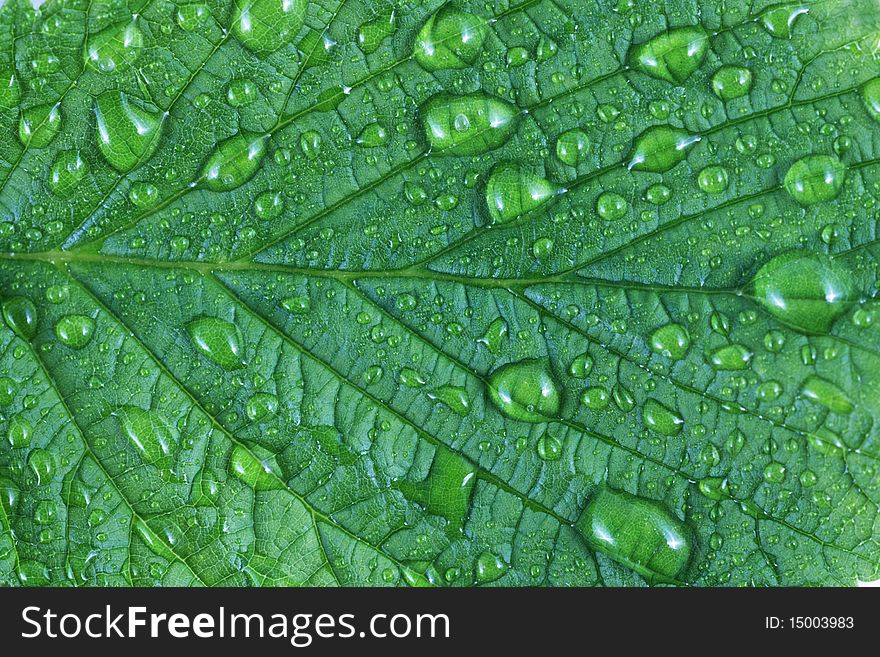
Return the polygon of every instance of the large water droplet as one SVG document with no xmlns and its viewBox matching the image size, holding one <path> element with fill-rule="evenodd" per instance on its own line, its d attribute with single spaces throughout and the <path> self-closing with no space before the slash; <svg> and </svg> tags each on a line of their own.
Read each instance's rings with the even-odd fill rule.
<svg viewBox="0 0 880 657">
<path fill-rule="evenodd" d="M 248 49 L 260 55 L 266 55 L 277 51 L 299 32 L 303 25 L 308 4 L 306 0 L 235 0 L 235 9 L 232 26 L 232 30 L 237 39 Z"/>
<path fill-rule="evenodd" d="M 516 420 L 535 423 L 547 421 L 557 416 L 561 405 L 561 394 L 547 363 L 536 359 L 527 359 L 517 362 L 503 365 L 491 373 L 488 385 L 490 397 L 500 411 L 505 415 Z"/>
<path fill-rule="evenodd" d="M 864 104 L 872 118 L 876 121 L 880 122 L 880 77 L 871 80 L 864 84 L 862 88 L 862 96 Z"/>
<path fill-rule="evenodd" d="M 356 139 L 356 143 L 361 146 L 367 148 L 374 148 L 381 147 L 387 144 L 388 140 L 388 132 L 384 126 L 377 122 L 373 122 L 366 125 Z"/>
<path fill-rule="evenodd" d="M 574 129 L 565 132 L 558 137 L 556 144 L 556 156 L 562 163 L 575 168 L 586 156 L 589 150 L 590 143 L 589 138 L 586 133 L 578 129 Z"/>
<path fill-rule="evenodd" d="M 455 413 L 461 416 L 465 416 L 469 414 L 471 401 L 466 389 L 460 386 L 448 385 L 443 385 L 427 394 L 430 399 L 438 401 L 442 403 Z"/>
<path fill-rule="evenodd" d="M 154 411 L 149 411 L 133 406 L 123 406 L 115 412 L 123 432 L 143 460 L 150 464 L 155 464 L 172 453 L 176 448 L 178 441 L 177 429 L 170 424 L 162 415 Z"/>
<path fill-rule="evenodd" d="M 836 319 L 849 307 L 853 294 L 851 274 L 828 257 L 800 252 L 790 252 L 774 257 L 758 271 L 753 281 L 755 299 L 770 313 L 787 324 L 809 333 L 827 333 Z"/>
<path fill-rule="evenodd" d="M 631 170 L 655 173 L 663 173 L 671 169 L 686 158 L 688 150 L 696 143 L 700 141 L 700 137 L 681 129 L 666 125 L 649 127 L 635 139 L 627 167 Z"/>
<path fill-rule="evenodd" d="M 259 422 L 274 415 L 278 409 L 278 400 L 275 395 L 267 393 L 256 393 L 248 399 L 246 406 L 246 414 L 251 421 Z"/>
<path fill-rule="evenodd" d="M 454 96 L 443 93 L 433 97 L 423 106 L 421 113 L 422 124 L 428 142 L 432 150 L 441 155 L 478 155 L 499 148 L 513 135 L 518 124 L 519 112 L 511 103 L 481 92 L 459 96 Z"/>
<path fill-rule="evenodd" d="M 420 31 L 415 42 L 414 55 L 417 62 L 428 71 L 467 68 L 475 62 L 482 49 L 486 34 L 486 24 L 484 20 L 473 15 L 454 8 L 445 4 L 441 9 L 429 18 Z"/>
<path fill-rule="evenodd" d="M 395 13 L 392 11 L 388 11 L 364 23 L 358 28 L 357 37 L 358 45 L 365 54 L 370 54 L 376 51 L 384 40 L 393 34 L 395 30 Z"/>
<path fill-rule="evenodd" d="M 652 350 L 659 354 L 664 355 L 674 360 L 679 360 L 685 356 L 690 345 L 690 339 L 688 331 L 684 326 L 674 323 L 670 323 L 658 328 L 651 334 L 650 343 Z"/>
<path fill-rule="evenodd" d="M 229 460 L 229 472 L 248 486 L 256 491 L 283 490 L 285 487 L 275 472 L 275 468 L 268 458 L 261 461 L 251 451 L 240 445 L 235 445 Z"/>
<path fill-rule="evenodd" d="M 737 344 L 731 344 L 718 348 L 709 355 L 709 364 L 715 369 L 721 371 L 740 371 L 748 369 L 753 353 L 744 346 Z"/>
<path fill-rule="evenodd" d="M 642 419 L 645 426 L 650 429 L 665 436 L 674 436 L 679 434 L 683 428 L 684 420 L 674 411 L 652 398 L 648 398 L 646 401 L 642 410 Z"/>
<path fill-rule="evenodd" d="M 628 55 L 628 62 L 632 67 L 655 77 L 677 84 L 684 82 L 700 65 L 708 49 L 710 39 L 699 25 L 672 29 L 656 36 L 644 43 L 632 46 Z"/>
<path fill-rule="evenodd" d="M 33 427 L 30 421 L 22 415 L 16 415 L 11 418 L 9 422 L 7 438 L 11 447 L 18 449 L 25 448 L 30 445 Z"/>
<path fill-rule="evenodd" d="M 800 3 L 787 3 L 769 7 L 763 11 L 759 17 L 759 21 L 768 33 L 774 37 L 787 39 L 791 37 L 793 28 L 798 17 L 809 12 L 809 7 Z"/>
<path fill-rule="evenodd" d="M 86 346 L 91 340 L 95 330 L 96 325 L 94 319 L 88 316 L 75 314 L 61 317 L 56 323 L 54 327 L 55 335 L 61 343 L 73 349 L 80 349 Z"/>
<path fill-rule="evenodd" d="M 806 398 L 814 402 L 823 406 L 833 412 L 844 415 L 852 413 L 855 407 L 852 401 L 843 390 L 833 383 L 823 378 L 816 376 L 810 376 L 805 382 L 801 389 L 801 395 Z"/>
<path fill-rule="evenodd" d="M 794 199 L 801 204 L 808 205 L 831 200 L 837 197 L 844 182 L 846 173 L 845 165 L 834 156 L 822 155 L 810 155 L 796 161 L 791 166 L 785 176 L 784 183 L 785 188 Z"/>
<path fill-rule="evenodd" d="M 658 577 L 667 580 L 680 577 L 687 566 L 691 555 L 691 534 L 684 523 L 657 502 L 632 495 L 628 493 L 605 488 L 598 492 L 590 501 L 576 524 L 576 528 L 584 537 L 590 546 L 652 580 Z"/>
<path fill-rule="evenodd" d="M 489 177 L 486 187 L 486 200 L 489 214 L 494 223 L 504 224 L 538 208 L 556 195 L 559 191 L 557 187 L 543 178 L 527 171 L 518 165 L 510 163 L 501 163 L 495 167 Z"/>
<path fill-rule="evenodd" d="M 21 142 L 26 146 L 36 148 L 44 148 L 52 142 L 60 130 L 62 119 L 61 106 L 60 102 L 53 104 L 44 104 L 31 107 L 23 111 L 20 118 L 18 135 Z"/>
<path fill-rule="evenodd" d="M 109 91 L 100 95 L 95 102 L 96 124 L 99 149 L 109 164 L 119 171 L 124 173 L 132 170 L 147 160 L 154 153 L 159 142 L 164 116 L 156 107 L 151 104 L 117 91 Z"/>
<path fill-rule="evenodd" d="M 726 65 L 718 69 L 713 76 L 712 81 L 712 88 L 715 94 L 723 101 L 729 101 L 747 95 L 751 89 L 752 83 L 752 74 L 750 70 L 746 68 L 738 66 Z"/>
<path fill-rule="evenodd" d="M 25 297 L 15 297 L 4 302 L 2 307 L 3 317 L 7 325 L 16 335 L 25 340 L 29 340 L 33 338 L 36 333 L 37 327 L 37 311 L 35 306 L 31 300 Z"/>
<path fill-rule="evenodd" d="M 475 576 L 477 584 L 485 584 L 497 580 L 508 571 L 508 565 L 498 556 L 490 552 L 483 552 L 477 558 L 475 565 Z"/>
<path fill-rule="evenodd" d="M 477 343 L 485 346 L 492 354 L 496 354 L 500 353 L 504 340 L 508 333 L 508 327 L 503 318 L 499 317 L 491 322 L 483 335 L 477 339 Z"/>
<path fill-rule="evenodd" d="M 52 192 L 62 198 L 68 197 L 75 191 L 77 186 L 89 173 L 90 169 L 88 163 L 82 157 L 79 151 L 74 150 L 60 151 L 51 167 L 47 183 Z"/>
<path fill-rule="evenodd" d="M 242 351 L 243 336 L 237 326 L 230 322 L 213 317 L 201 317 L 187 324 L 187 330 L 196 348 L 207 358 L 227 370 L 237 369 L 244 366 Z"/>
<path fill-rule="evenodd" d="M 131 20 L 111 26 L 90 37 L 86 50 L 86 57 L 89 63 L 103 73 L 120 72 L 129 68 L 137 59 L 144 46 L 144 37 L 138 26 L 138 17 L 134 16 Z"/>
<path fill-rule="evenodd" d="M 234 136 L 220 143 L 209 157 L 202 170 L 201 178 L 207 188 L 213 191 L 227 191 L 237 188 L 252 178 L 258 170 L 266 152 L 267 135 L 262 135 L 244 132 Z"/>
</svg>

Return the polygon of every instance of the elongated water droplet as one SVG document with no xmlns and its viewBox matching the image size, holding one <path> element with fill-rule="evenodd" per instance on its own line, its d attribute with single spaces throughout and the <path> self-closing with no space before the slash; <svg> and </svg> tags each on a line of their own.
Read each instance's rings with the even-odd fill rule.
<svg viewBox="0 0 880 657">
<path fill-rule="evenodd" d="M 118 419 L 123 432 L 143 460 L 150 464 L 156 464 L 176 450 L 179 441 L 177 429 L 168 422 L 165 417 L 155 411 L 148 411 L 138 407 L 128 405 L 120 408 L 114 413 Z"/>
<path fill-rule="evenodd" d="M 561 405 L 561 394 L 549 367 L 545 362 L 535 359 L 528 359 L 503 365 L 491 373 L 488 385 L 490 397 L 500 411 L 505 415 L 515 420 L 534 423 L 545 422 L 557 416 Z"/>
<path fill-rule="evenodd" d="M 739 371 L 748 369 L 753 355 L 751 351 L 741 345 L 735 344 L 731 344 L 714 350 L 709 357 L 709 364 L 715 369 L 721 371 Z"/>
<path fill-rule="evenodd" d="M 220 143 L 215 150 L 209 157 L 202 170 L 201 178 L 205 186 L 212 191 L 229 191 L 240 186 L 252 178 L 258 170 L 266 153 L 267 136 L 244 132 L 234 136 Z"/>
<path fill-rule="evenodd" d="M 18 106 L 21 95 L 20 85 L 14 71 L 5 68 L 0 75 L 0 108 L 9 109 Z"/>
<path fill-rule="evenodd" d="M 880 122 L 880 77 L 871 80 L 863 85 L 862 90 L 862 99 L 871 117 L 876 121 Z"/>
<path fill-rule="evenodd" d="M 155 106 L 117 91 L 109 91 L 100 95 L 95 102 L 96 125 L 99 149 L 109 164 L 122 173 L 132 170 L 151 157 L 159 143 L 164 116 Z"/>
<path fill-rule="evenodd" d="M 549 461 L 556 460 L 562 455 L 563 447 L 563 441 L 547 432 L 542 435 L 537 442 L 536 449 L 538 455 L 542 460 Z"/>
<path fill-rule="evenodd" d="M 674 436 L 679 434 L 683 428 L 684 420 L 674 411 L 652 398 L 648 398 L 646 401 L 642 410 L 642 420 L 646 427 L 656 432 L 666 436 Z"/>
<path fill-rule="evenodd" d="M 90 37 L 87 45 L 86 54 L 87 62 L 103 73 L 120 72 L 126 70 L 136 61 L 144 46 L 144 36 L 138 26 L 138 17 L 134 16 L 131 20 L 111 26 Z"/>
<path fill-rule="evenodd" d="M 620 384 L 616 384 L 612 391 L 612 399 L 620 411 L 627 413 L 635 407 L 635 399 L 630 391 L 624 386 Z"/>
<path fill-rule="evenodd" d="M 425 385 L 426 381 L 422 375 L 416 370 L 407 367 L 401 370 L 399 376 L 399 382 L 405 386 L 411 388 L 419 388 Z"/>
<path fill-rule="evenodd" d="M 285 310 L 291 313 L 300 315 L 308 313 L 311 307 L 311 303 L 309 297 L 305 296 L 299 296 L 295 297 L 290 297 L 282 300 L 281 305 Z"/>
<path fill-rule="evenodd" d="M 16 415 L 11 418 L 9 422 L 7 438 L 10 445 L 16 449 L 26 448 L 30 445 L 33 427 L 30 421 L 21 415 Z"/>
<path fill-rule="evenodd" d="M 444 446 L 437 446 L 427 477 L 418 482 L 405 479 L 398 482 L 397 487 L 407 498 L 424 506 L 428 513 L 441 516 L 451 521 L 451 525 L 448 529 L 459 532 L 468 514 L 471 496 L 476 480 L 474 467 L 471 463 Z"/>
<path fill-rule="evenodd" d="M 73 349 L 80 349 L 86 346 L 91 340 L 95 330 L 96 325 L 94 319 L 88 316 L 75 314 L 61 317 L 56 323 L 54 327 L 54 331 L 56 336 L 61 343 Z"/>
<path fill-rule="evenodd" d="M 15 297 L 4 302 L 2 307 L 3 317 L 7 325 L 16 335 L 25 340 L 31 340 L 36 333 L 37 327 L 37 311 L 35 306 L 31 300 L 25 297 Z"/>
<path fill-rule="evenodd" d="M 361 146 L 367 148 L 375 148 L 384 146 L 388 141 L 388 132 L 385 127 L 378 123 L 374 122 L 366 125 L 356 139 L 356 143 Z"/>
<path fill-rule="evenodd" d="M 655 173 L 663 173 L 671 169 L 676 165 L 686 159 L 688 150 L 702 138 L 691 134 L 685 130 L 666 125 L 649 127 L 635 139 L 627 167 L 631 170 Z"/>
<path fill-rule="evenodd" d="M 36 448 L 31 451 L 28 458 L 28 465 L 36 477 L 39 485 L 45 484 L 51 481 L 54 476 L 57 467 L 55 458 L 51 452 L 42 448 Z"/>
<path fill-rule="evenodd" d="M 20 118 L 18 136 L 23 145 L 34 148 L 43 148 L 49 145 L 60 131 L 62 121 L 61 102 L 53 104 L 47 104 L 31 107 L 23 111 Z"/>
<path fill-rule="evenodd" d="M 730 498 L 728 479 L 720 477 L 709 477 L 703 479 L 698 482 L 698 488 L 703 495 L 712 500 L 718 501 Z"/>
<path fill-rule="evenodd" d="M 572 361 L 569 367 L 569 372 L 572 377 L 579 379 L 585 379 L 589 374 L 593 366 L 593 359 L 586 353 L 582 353 L 575 357 Z"/>
<path fill-rule="evenodd" d="M 491 353 L 496 354 L 500 353 L 504 340 L 508 333 L 508 328 L 506 322 L 500 317 L 493 320 L 487 328 L 483 336 L 477 339 L 477 343 L 485 346 Z"/>
<path fill-rule="evenodd" d="M 650 579 L 674 579 L 680 577 L 687 567 L 692 552 L 692 538 L 690 532 L 683 522 L 674 516 L 658 502 L 638 497 L 628 493 L 604 488 L 592 498 L 576 523 L 576 527 L 591 547 L 608 555 L 613 559 Z"/>
<path fill-rule="evenodd" d="M 439 155 L 478 155 L 498 148 L 508 141 L 515 131 L 518 124 L 519 112 L 513 105 L 503 100 L 481 92 L 459 96 L 440 94 L 431 98 L 422 108 L 421 116 L 424 132 L 431 149 Z"/>
<path fill-rule="evenodd" d="M 789 252 L 773 258 L 760 269 L 754 279 L 754 297 L 768 312 L 787 324 L 808 333 L 828 333 L 833 323 L 849 306 L 853 298 L 853 283 L 849 271 L 838 265 L 828 257 L 800 252 Z"/>
<path fill-rule="evenodd" d="M 235 0 L 235 10 L 232 25 L 232 30 L 237 39 L 248 49 L 260 55 L 268 55 L 280 49 L 299 32 L 303 25 L 308 4 L 306 0 Z"/>
<path fill-rule="evenodd" d="M 69 150 L 60 152 L 51 166 L 47 183 L 52 192 L 62 198 L 68 197 L 75 191 L 78 184 L 89 174 L 90 168 L 87 162 L 82 157 L 79 151 Z"/>
<path fill-rule="evenodd" d="M 471 402 L 467 390 L 463 387 L 451 385 L 444 385 L 428 393 L 429 399 L 435 400 L 440 402 L 447 406 L 452 411 L 461 416 L 467 416 L 470 411 L 470 406 Z"/>
<path fill-rule="evenodd" d="M 261 461 L 251 451 L 240 445 L 235 445 L 229 458 L 229 472 L 248 486 L 256 491 L 282 490 L 285 488 L 268 458 Z"/>
<path fill-rule="evenodd" d="M 750 70 L 746 68 L 738 66 L 726 65 L 718 69 L 713 76 L 712 81 L 712 88 L 717 97 L 724 101 L 730 101 L 748 94 L 752 85 L 752 74 Z"/>
<path fill-rule="evenodd" d="M 789 194 L 799 203 L 803 205 L 808 205 L 831 200 L 837 197 L 844 182 L 846 174 L 846 169 L 842 162 L 834 156 L 822 155 L 811 155 L 800 159 L 792 164 L 785 176 L 784 185 Z"/>
<path fill-rule="evenodd" d="M 809 7 L 803 4 L 786 3 L 769 7 L 763 11 L 759 17 L 759 21 L 768 33 L 774 37 L 786 39 L 791 38 L 793 28 L 799 16 L 809 12 Z"/>
<path fill-rule="evenodd" d="M 444 5 L 440 10 L 429 18 L 420 31 L 415 42 L 414 55 L 417 62 L 428 71 L 467 68 L 475 62 L 482 49 L 486 34 L 486 24 L 484 20 L 466 12 L 455 9 L 449 5 Z"/>
<path fill-rule="evenodd" d="M 523 169 L 518 165 L 510 163 L 501 163 L 494 168 L 488 179 L 486 189 L 486 200 L 489 214 L 494 223 L 504 224 L 532 211 L 544 204 L 558 193 L 558 188 L 548 181 Z"/>
<path fill-rule="evenodd" d="M 391 11 L 382 14 L 364 23 L 358 28 L 357 39 L 360 49 L 366 54 L 370 54 L 376 51 L 384 40 L 393 34 L 395 30 L 395 13 Z"/>
<path fill-rule="evenodd" d="M 650 343 L 652 350 L 659 354 L 666 356 L 674 360 L 679 360 L 685 356 L 690 345 L 690 338 L 687 329 L 679 324 L 671 323 L 660 327 L 651 334 Z"/>
<path fill-rule="evenodd" d="M 705 31 L 698 25 L 673 29 L 658 35 L 646 42 L 632 46 L 628 56 L 628 61 L 631 66 L 652 76 L 677 84 L 683 83 L 700 65 L 708 49 L 709 40 Z"/>
<path fill-rule="evenodd" d="M 816 376 L 810 376 L 803 385 L 801 391 L 802 396 L 814 402 L 823 406 L 833 412 L 844 415 L 852 413 L 855 407 L 852 401 L 843 390 L 833 383 L 823 378 Z"/>
<path fill-rule="evenodd" d="M 227 370 L 237 369 L 244 366 L 242 351 L 242 334 L 236 325 L 230 322 L 213 317 L 204 317 L 191 321 L 186 327 L 195 347 L 207 358 Z"/>
</svg>

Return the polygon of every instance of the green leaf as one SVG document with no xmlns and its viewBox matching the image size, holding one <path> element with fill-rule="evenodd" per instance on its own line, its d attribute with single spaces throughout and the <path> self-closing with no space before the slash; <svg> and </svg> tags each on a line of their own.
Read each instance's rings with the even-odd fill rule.
<svg viewBox="0 0 880 657">
<path fill-rule="evenodd" d="M 35 11 L 23 0 L 6 0 L 0 14 L 0 179 L 0 585 L 280 585 L 591 586 L 848 585 L 880 578 L 880 308 L 878 296 L 880 169 L 880 18 L 873 0 L 821 0 L 784 4 L 674 0 L 661 4 L 571 0 L 393 3 L 389 0 L 207 0 L 198 2 L 50 0 Z"/>
</svg>

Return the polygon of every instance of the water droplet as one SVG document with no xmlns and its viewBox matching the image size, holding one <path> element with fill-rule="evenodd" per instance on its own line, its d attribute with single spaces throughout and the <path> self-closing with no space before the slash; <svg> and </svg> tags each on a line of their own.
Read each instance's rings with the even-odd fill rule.
<svg viewBox="0 0 880 657">
<path fill-rule="evenodd" d="M 585 379 L 589 374 L 593 366 L 593 359 L 586 353 L 582 353 L 575 357 L 572 361 L 569 367 L 569 372 L 572 377 L 580 379 Z"/>
<path fill-rule="evenodd" d="M 246 413 L 248 418 L 255 422 L 258 422 L 272 416 L 277 412 L 278 406 L 278 400 L 276 396 L 268 393 L 256 393 L 248 399 L 246 406 Z"/>
<path fill-rule="evenodd" d="M 138 26 L 138 17 L 134 16 L 131 20 L 108 27 L 89 38 L 86 54 L 89 63 L 103 73 L 121 72 L 127 69 L 136 61 L 144 46 L 144 37 Z"/>
<path fill-rule="evenodd" d="M 426 381 L 419 372 L 411 368 L 404 368 L 400 371 L 398 380 L 403 385 L 410 388 L 421 388 L 426 382 Z"/>
<path fill-rule="evenodd" d="M 454 8 L 449 5 L 445 5 L 428 19 L 420 31 L 415 42 L 414 55 L 417 62 L 428 71 L 467 68 L 475 62 L 482 49 L 486 34 L 486 24 L 483 19 Z"/>
<path fill-rule="evenodd" d="M 55 473 L 56 467 L 55 458 L 52 453 L 45 449 L 37 448 L 32 450 L 28 458 L 28 465 L 37 478 L 38 485 L 42 485 L 51 481 Z"/>
<path fill-rule="evenodd" d="M 366 125 L 357 138 L 356 143 L 361 146 L 367 148 L 376 148 L 386 145 L 388 141 L 388 133 L 384 126 L 375 122 Z"/>
<path fill-rule="evenodd" d="M 244 362 L 242 356 L 242 334 L 236 325 L 230 322 L 213 317 L 201 317 L 187 324 L 187 330 L 196 348 L 208 359 L 227 370 L 231 370 L 244 367 Z"/>
<path fill-rule="evenodd" d="M 645 403 L 642 412 L 642 420 L 646 427 L 656 432 L 666 436 L 674 436 L 679 434 L 683 428 L 684 420 L 674 411 L 652 398 L 648 398 Z"/>
<path fill-rule="evenodd" d="M 589 138 L 586 133 L 578 129 L 573 129 L 565 132 L 558 137 L 556 144 L 556 154 L 558 159 L 563 163 L 572 167 L 577 167 L 579 163 L 583 161 L 589 150 L 590 143 Z"/>
<path fill-rule="evenodd" d="M 482 552 L 477 558 L 475 566 L 475 576 L 477 584 L 484 584 L 492 582 L 498 579 L 506 573 L 508 569 L 508 565 L 498 556 L 490 552 Z"/>
<path fill-rule="evenodd" d="M 576 527 L 591 547 L 606 554 L 616 561 L 651 579 L 674 579 L 682 575 L 691 557 L 691 534 L 683 522 L 671 514 L 658 502 L 638 497 L 628 493 L 604 488 L 592 498 L 576 523 Z"/>
<path fill-rule="evenodd" d="M 621 219 L 628 213 L 629 206 L 626 200 L 621 195 L 614 192 L 602 192 L 599 196 L 596 202 L 596 210 L 600 217 L 607 221 L 612 221 Z"/>
<path fill-rule="evenodd" d="M 485 346 L 492 354 L 499 354 L 504 340 L 508 333 L 508 328 L 506 322 L 500 317 L 495 319 L 490 323 L 482 337 L 477 340 L 477 343 Z"/>
<path fill-rule="evenodd" d="M 248 105 L 255 101 L 257 97 L 257 87 L 252 81 L 245 79 L 237 79 L 231 81 L 227 88 L 226 98 L 230 106 L 237 108 L 243 107 Z"/>
<path fill-rule="evenodd" d="M 126 405 L 118 409 L 114 414 L 118 419 L 123 432 L 140 456 L 146 463 L 155 464 L 171 454 L 177 447 L 179 440 L 177 429 L 168 422 L 166 418 L 156 411 L 148 411 L 138 407 Z"/>
<path fill-rule="evenodd" d="M 290 297 L 282 300 L 281 305 L 289 313 L 300 315 L 308 313 L 311 307 L 311 303 L 309 298 L 305 296 L 299 296 L 295 297 Z"/>
<path fill-rule="evenodd" d="M 653 332 L 650 337 L 650 345 L 653 351 L 660 354 L 675 360 L 679 360 L 685 356 L 690 345 L 690 339 L 688 331 L 684 326 L 675 323 L 671 323 L 660 327 Z"/>
<path fill-rule="evenodd" d="M 54 331 L 56 336 L 61 343 L 73 349 L 80 349 L 86 346 L 91 340 L 96 327 L 95 320 L 88 316 L 75 314 L 61 317 L 56 323 L 54 327 Z"/>
<path fill-rule="evenodd" d="M 681 129 L 666 125 L 649 127 L 635 139 L 627 167 L 631 170 L 655 173 L 663 173 L 671 169 L 686 158 L 688 150 L 696 143 L 700 141 L 700 137 Z"/>
<path fill-rule="evenodd" d="M 626 413 L 632 410 L 635 406 L 635 399 L 630 391 L 622 385 L 618 383 L 614 387 L 612 391 L 612 399 L 619 410 Z"/>
<path fill-rule="evenodd" d="M 864 104 L 872 118 L 876 121 L 880 122 L 880 77 L 871 80 L 864 84 L 862 88 L 862 96 Z"/>
<path fill-rule="evenodd" d="M 668 187 L 660 183 L 656 183 L 648 188 L 645 193 L 645 199 L 650 203 L 656 205 L 663 205 L 671 199 L 672 195 L 672 190 Z"/>
<path fill-rule="evenodd" d="M 423 106 L 421 113 L 422 124 L 429 146 L 439 154 L 465 156 L 482 154 L 500 147 L 513 135 L 518 124 L 519 112 L 512 104 L 481 92 L 459 96 L 440 94 L 433 97 Z"/>
<path fill-rule="evenodd" d="M 780 483 L 784 482 L 786 475 L 786 468 L 782 463 L 772 462 L 765 466 L 763 473 L 764 480 L 768 483 Z"/>
<path fill-rule="evenodd" d="M 545 432 L 539 439 L 536 446 L 537 455 L 543 460 L 548 461 L 559 459 L 563 450 L 563 442 L 558 438 Z"/>
<path fill-rule="evenodd" d="M 443 385 L 432 391 L 427 394 L 429 399 L 438 401 L 442 403 L 455 413 L 463 417 L 469 414 L 471 401 L 467 391 L 464 387 L 450 385 Z"/>
<path fill-rule="evenodd" d="M 561 403 L 561 393 L 546 362 L 535 359 L 526 359 L 521 361 L 502 365 L 491 373 L 488 384 L 490 397 L 498 409 L 505 415 L 515 420 L 534 423 L 545 422 L 557 416 Z"/>
<path fill-rule="evenodd" d="M 268 458 L 262 461 L 250 451 L 241 445 L 235 445 L 229 459 L 229 471 L 234 476 L 256 491 L 283 490 L 285 487 L 274 471 L 273 467 Z"/>
<path fill-rule="evenodd" d="M 376 51 L 384 40 L 393 34 L 395 30 L 395 13 L 391 11 L 382 14 L 364 23 L 358 28 L 357 39 L 360 49 L 366 54 L 370 54 Z"/>
<path fill-rule="evenodd" d="M 254 210 L 257 217 L 263 220 L 271 220 L 280 216 L 284 209 L 284 201 L 283 196 L 279 193 L 270 191 L 259 194 L 255 200 L 254 205 Z"/>
<path fill-rule="evenodd" d="M 29 447 L 33 428 L 31 422 L 21 415 L 16 415 L 11 418 L 9 422 L 7 438 L 12 448 L 19 449 Z"/>
<path fill-rule="evenodd" d="M 608 392 L 605 388 L 598 386 L 593 386 L 585 389 L 582 393 L 581 400 L 584 405 L 591 410 L 598 411 L 607 408 L 610 401 L 610 396 Z"/>
<path fill-rule="evenodd" d="M 109 91 L 99 95 L 95 103 L 96 124 L 99 149 L 109 164 L 122 173 L 132 170 L 151 157 L 159 143 L 164 117 L 155 106 L 117 91 Z"/>
<path fill-rule="evenodd" d="M 763 11 L 759 17 L 759 21 L 771 36 L 779 38 L 787 39 L 791 38 L 793 28 L 798 17 L 809 12 L 809 7 L 802 4 L 794 4 L 788 3 L 786 4 L 776 5 L 769 7 Z"/>
<path fill-rule="evenodd" d="M 834 413 L 845 415 L 852 413 L 855 407 L 853 403 L 843 390 L 833 383 L 827 380 L 817 376 L 810 376 L 805 382 L 801 389 L 801 395 L 806 398 L 814 402 L 823 406 Z"/>
<path fill-rule="evenodd" d="M 143 209 L 149 208 L 155 205 L 159 198 L 159 191 L 157 187 L 151 183 L 138 181 L 132 184 L 129 193 L 129 200 L 137 207 Z"/>
<path fill-rule="evenodd" d="M 9 406 L 14 400 L 18 387 L 14 381 L 8 377 L 4 376 L 0 378 L 0 406 Z"/>
<path fill-rule="evenodd" d="M 489 214 L 494 223 L 504 224 L 533 211 L 547 202 L 559 192 L 558 188 L 548 181 L 527 171 L 518 165 L 504 162 L 495 166 L 488 179 L 486 189 L 486 200 Z"/>
<path fill-rule="evenodd" d="M 791 196 L 799 203 L 803 205 L 808 205 L 831 200 L 837 197 L 844 182 L 846 174 L 845 166 L 837 157 L 825 155 L 811 155 L 800 159 L 793 163 L 786 174 L 784 180 L 784 186 Z"/>
<path fill-rule="evenodd" d="M 61 128 L 62 116 L 60 103 L 52 104 L 51 103 L 30 107 L 22 112 L 19 123 L 19 139 L 26 147 L 43 148 L 49 145 L 57 135 Z"/>
<path fill-rule="evenodd" d="M 752 83 L 752 74 L 750 70 L 746 68 L 738 66 L 726 65 L 718 69 L 712 77 L 712 88 L 717 97 L 726 102 L 747 95 L 751 89 Z"/>
<path fill-rule="evenodd" d="M 60 197 L 64 198 L 69 196 L 75 191 L 77 186 L 89 173 L 90 169 L 88 163 L 81 156 L 79 151 L 73 150 L 59 152 L 50 169 L 47 183 L 51 191 Z"/>
<path fill-rule="evenodd" d="M 534 241 L 531 248 L 532 255 L 539 261 L 547 261 L 552 255 L 554 247 L 554 241 L 550 238 L 540 238 Z"/>
<path fill-rule="evenodd" d="M 720 477 L 711 477 L 702 479 L 698 483 L 698 488 L 703 495 L 712 500 L 718 501 L 730 498 L 730 494 L 727 479 Z"/>
<path fill-rule="evenodd" d="M 229 191 L 240 186 L 252 178 L 258 170 L 266 152 L 267 135 L 260 135 L 252 133 L 242 132 L 220 143 L 209 157 L 202 170 L 201 177 L 206 187 L 212 191 Z"/>
<path fill-rule="evenodd" d="M 709 46 L 709 40 L 705 31 L 700 26 L 689 26 L 672 29 L 656 36 L 644 43 L 631 46 L 627 59 L 631 66 L 652 76 L 680 85 L 700 66 Z"/>
<path fill-rule="evenodd" d="M 33 338 L 36 333 L 37 327 L 37 311 L 35 306 L 32 301 L 25 297 L 15 297 L 4 302 L 2 307 L 3 317 L 7 325 L 16 335 L 25 340 L 29 340 Z"/>
<path fill-rule="evenodd" d="M 185 31 L 192 31 L 204 24 L 211 15 L 210 9 L 206 4 L 190 3 L 178 5 L 176 17 L 176 21 L 179 27 Z"/>
<path fill-rule="evenodd" d="M 698 186 L 704 193 L 711 194 L 718 194 L 724 192 L 728 187 L 729 183 L 727 170 L 723 167 L 714 165 L 703 168 L 698 175 Z"/>
<path fill-rule="evenodd" d="M 836 319 L 848 308 L 853 296 L 851 274 L 828 257 L 800 252 L 790 252 L 774 257 L 758 271 L 753 282 L 755 298 L 768 312 L 787 324 L 808 333 L 827 333 Z"/>
<path fill-rule="evenodd" d="M 715 369 L 721 371 L 740 371 L 748 369 L 753 355 L 746 347 L 738 344 L 731 344 L 719 348 L 712 352 L 709 358 L 709 364 Z"/>
<path fill-rule="evenodd" d="M 260 55 L 265 55 L 275 52 L 284 46 L 288 40 L 294 37 L 303 26 L 307 8 L 307 0 L 235 0 L 235 11 L 232 26 L 232 30 L 237 39 L 248 49 Z"/>
<path fill-rule="evenodd" d="M 21 94 L 20 85 L 13 71 L 6 69 L 0 75 L 0 108 L 7 109 L 15 107 L 19 104 Z"/>
</svg>

